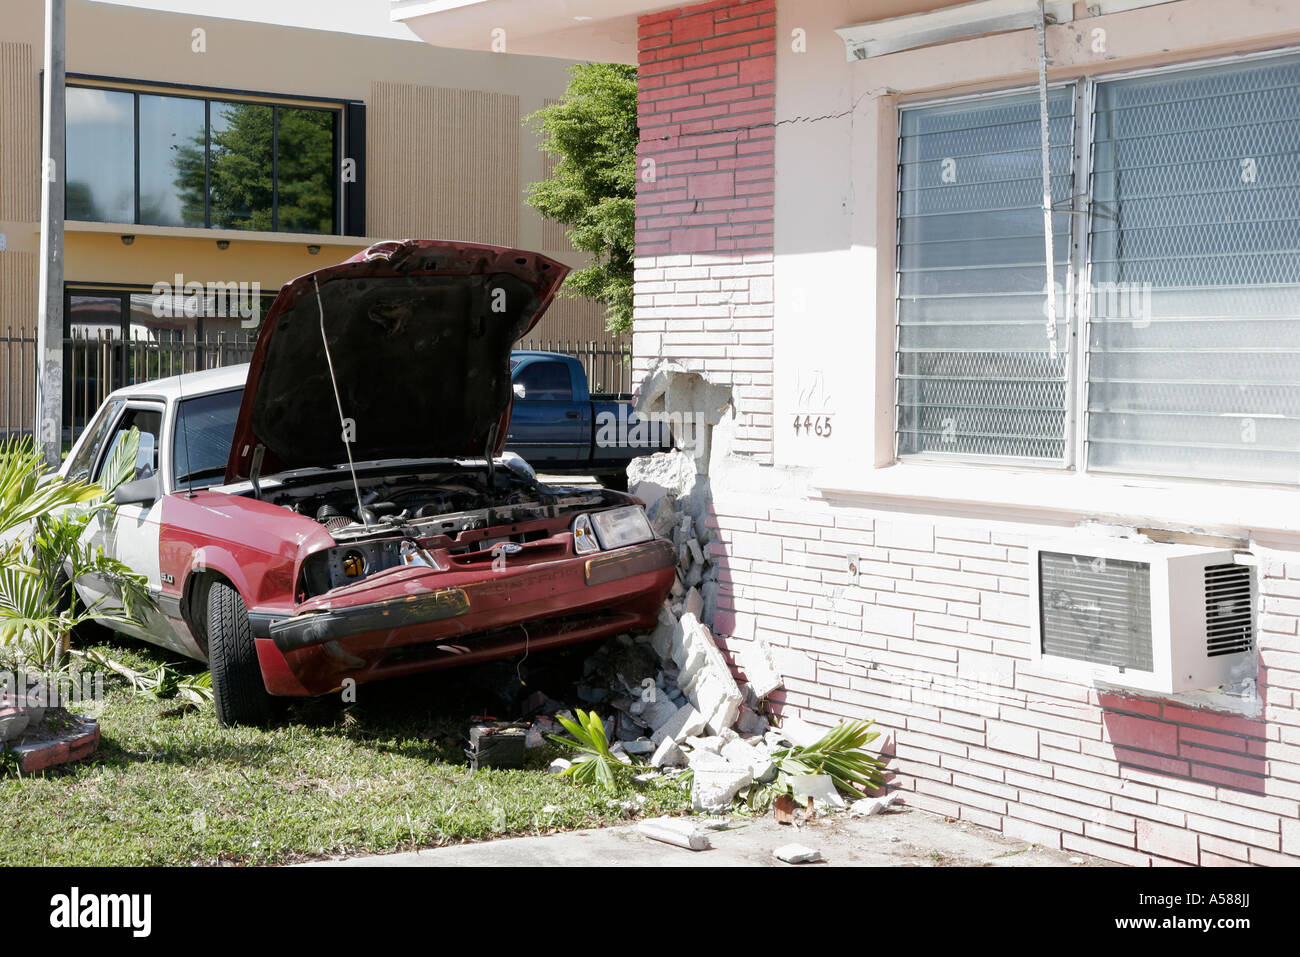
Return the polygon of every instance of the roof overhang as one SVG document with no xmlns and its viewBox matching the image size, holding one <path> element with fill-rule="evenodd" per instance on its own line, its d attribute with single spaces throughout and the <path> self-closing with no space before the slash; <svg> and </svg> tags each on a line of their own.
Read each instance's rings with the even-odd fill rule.
<svg viewBox="0 0 1300 957">
<path fill-rule="evenodd" d="M 661 0 L 390 0 L 391 20 L 405 24 L 424 41 L 434 46 L 490 52 L 500 52 L 594 61 L 635 63 L 637 59 L 637 17 L 681 5 Z"/>
<path fill-rule="evenodd" d="M 965 3 L 941 7 L 931 11 L 853 25 L 835 30 L 846 46 L 846 56 L 849 61 L 860 60 L 927 45 L 1033 26 L 1041 19 L 1038 0 L 973 0 Z M 1047 23 L 1064 23 L 1073 20 L 1073 0 L 1046 0 L 1044 5 Z"/>
</svg>

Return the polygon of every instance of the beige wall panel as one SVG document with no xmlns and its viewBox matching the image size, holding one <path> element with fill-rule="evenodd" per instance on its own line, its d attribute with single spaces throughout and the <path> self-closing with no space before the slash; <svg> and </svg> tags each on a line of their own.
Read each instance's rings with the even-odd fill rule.
<svg viewBox="0 0 1300 957">
<path fill-rule="evenodd" d="M 558 296 L 536 327 L 527 335 L 527 341 L 534 343 L 548 340 L 555 344 L 562 342 L 586 343 L 593 339 L 599 343 L 611 342 L 615 339 L 605 328 L 605 307 L 601 304 L 588 299 L 576 299 L 563 296 Z"/>
<path fill-rule="evenodd" d="M 38 74 L 33 47 L 25 43 L 0 42 L 0 174 L 0 221 L 33 221 L 38 218 L 40 197 L 37 159 L 40 146 Z"/>
<path fill-rule="evenodd" d="M 520 104 L 518 96 L 400 83 L 372 83 L 367 120 L 368 185 L 367 198 L 368 233 L 397 238 L 446 238 L 517 246 L 520 223 Z"/>
</svg>

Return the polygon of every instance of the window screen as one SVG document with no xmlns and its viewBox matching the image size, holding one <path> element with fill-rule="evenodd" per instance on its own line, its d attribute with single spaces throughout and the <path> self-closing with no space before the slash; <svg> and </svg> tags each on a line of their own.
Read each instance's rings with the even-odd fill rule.
<svg viewBox="0 0 1300 957">
<path fill-rule="evenodd" d="M 1063 212 L 1053 217 L 1057 293 L 1057 359 L 1050 359 L 1046 322 L 1039 99 L 1036 92 L 975 99 L 902 111 L 900 129 L 897 367 L 898 454 L 949 453 L 1062 461 L 1065 455 L 1069 304 L 1067 300 L 1070 216 Z M 1073 192 L 1073 91 L 1069 87 L 1051 92 L 1049 100 L 1053 204 L 1067 207 Z"/>
<path fill-rule="evenodd" d="M 1092 222 L 1092 312 L 1089 335 L 1088 464 L 1090 469 L 1288 483 L 1300 482 L 1300 58 L 1291 56 L 1100 83 L 1096 98 Z"/>
<path fill-rule="evenodd" d="M 1046 655 L 1085 661 L 1095 664 L 1149 671 L 1153 669 L 1151 614 L 1150 566 L 1145 563 L 1048 552 L 1039 552 L 1039 568 L 1042 651 Z"/>
</svg>

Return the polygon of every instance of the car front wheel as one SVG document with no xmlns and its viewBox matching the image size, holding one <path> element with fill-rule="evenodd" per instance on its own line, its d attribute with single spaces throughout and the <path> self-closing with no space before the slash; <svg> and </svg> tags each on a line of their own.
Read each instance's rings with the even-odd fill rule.
<svg viewBox="0 0 1300 957">
<path fill-rule="evenodd" d="M 268 723 L 272 715 L 272 697 L 266 692 L 244 601 L 236 589 L 223 582 L 215 582 L 210 587 L 207 599 L 207 621 L 208 647 L 215 707 L 219 722 L 224 726 L 239 724 L 261 725 Z"/>
</svg>

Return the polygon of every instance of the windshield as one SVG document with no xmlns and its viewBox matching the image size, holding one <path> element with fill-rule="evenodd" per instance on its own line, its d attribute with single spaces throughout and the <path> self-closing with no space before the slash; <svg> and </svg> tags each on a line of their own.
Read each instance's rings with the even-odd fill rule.
<svg viewBox="0 0 1300 957">
<path fill-rule="evenodd" d="M 230 391 L 206 395 L 184 400 L 178 406 L 172 453 L 174 488 L 203 488 L 222 483 L 224 478 L 242 397 L 242 388 Z"/>
</svg>

